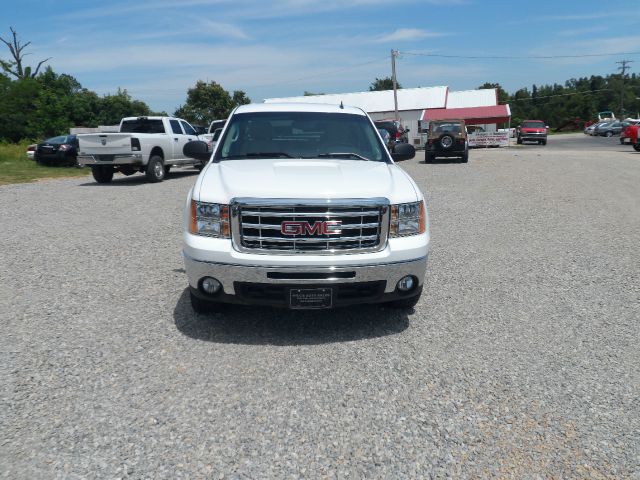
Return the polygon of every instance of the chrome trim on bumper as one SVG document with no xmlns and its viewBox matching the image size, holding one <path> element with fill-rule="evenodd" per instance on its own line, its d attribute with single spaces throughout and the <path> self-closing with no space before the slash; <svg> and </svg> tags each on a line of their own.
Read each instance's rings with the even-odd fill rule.
<svg viewBox="0 0 640 480">
<path fill-rule="evenodd" d="M 77 159 L 78 163 L 83 166 L 100 165 L 128 165 L 132 164 L 137 165 L 141 165 L 143 160 L 142 154 L 118 154 L 116 155 L 103 155 L 106 157 L 113 157 L 113 160 L 101 160 L 97 157 L 93 155 L 78 155 Z"/>
<path fill-rule="evenodd" d="M 419 285 L 423 284 L 428 256 L 406 261 L 365 265 L 343 266 L 276 266 L 270 267 L 198 261 L 192 258 L 183 252 L 183 257 L 190 286 L 197 288 L 201 278 L 211 276 L 220 281 L 223 286 L 224 292 L 231 295 L 235 294 L 234 281 L 256 283 L 289 284 L 334 284 L 386 280 L 385 293 L 393 292 L 399 279 L 407 275 L 413 275 L 418 279 Z M 325 279 L 314 278 L 304 279 L 299 278 L 301 273 L 329 274 L 341 272 L 353 272 L 354 276 L 350 278 L 329 277 Z M 277 273 L 279 278 L 269 278 L 268 273 Z M 287 273 L 296 274 L 294 278 L 287 278 Z"/>
</svg>

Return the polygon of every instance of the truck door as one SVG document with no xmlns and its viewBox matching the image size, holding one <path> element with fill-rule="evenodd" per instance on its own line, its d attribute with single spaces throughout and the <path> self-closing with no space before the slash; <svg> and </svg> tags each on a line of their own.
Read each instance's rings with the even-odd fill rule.
<svg viewBox="0 0 640 480">
<path fill-rule="evenodd" d="M 183 148 L 186 143 L 186 138 L 178 120 L 174 119 L 169 120 L 171 127 L 171 134 L 172 156 L 173 160 L 180 160 L 184 159 Z"/>
</svg>

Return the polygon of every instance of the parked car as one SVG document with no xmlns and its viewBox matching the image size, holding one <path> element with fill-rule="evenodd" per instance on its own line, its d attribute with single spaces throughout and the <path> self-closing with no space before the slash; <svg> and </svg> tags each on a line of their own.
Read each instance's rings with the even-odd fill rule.
<svg viewBox="0 0 640 480">
<path fill-rule="evenodd" d="M 387 151 L 367 114 L 358 108 L 336 105 L 263 103 L 238 106 L 232 113 L 212 157 L 205 142 L 197 141 L 185 144 L 184 153 L 208 164 L 187 196 L 184 209 L 183 254 L 192 307 L 196 312 L 204 313 L 219 309 L 226 303 L 263 305 L 293 309 L 324 309 L 360 304 L 383 303 L 405 309 L 413 307 L 419 301 L 423 286 L 430 241 L 426 204 L 420 188 L 394 162 L 415 157 L 415 148 L 407 143 L 397 143 L 392 153 Z"/>
<path fill-rule="evenodd" d="M 638 139 L 638 132 L 640 125 L 638 124 L 630 124 L 625 128 L 621 134 L 620 139 L 620 144 L 629 144 L 635 146 Z"/>
<path fill-rule="evenodd" d="M 595 134 L 601 136 L 610 137 L 614 135 L 620 135 L 623 129 L 629 125 L 628 122 L 613 121 L 600 126 L 595 129 Z"/>
<path fill-rule="evenodd" d="M 55 165 L 77 165 L 78 143 L 78 139 L 76 135 L 63 135 L 47 139 L 37 145 L 34 152 L 34 158 L 38 164 Z"/>
<path fill-rule="evenodd" d="M 485 133 L 486 131 L 484 127 L 477 125 L 467 125 L 466 128 L 468 134 L 479 133 Z"/>
<path fill-rule="evenodd" d="M 595 122 L 586 126 L 584 130 L 584 133 L 588 135 L 594 135 L 595 128 L 601 124 L 604 123 L 608 123 L 606 122 Z"/>
<path fill-rule="evenodd" d="M 197 125 L 192 125 L 193 129 L 195 130 L 197 135 L 199 136 L 203 135 L 207 133 L 207 129 L 205 126 Z"/>
<path fill-rule="evenodd" d="M 387 147 L 387 149 L 391 152 L 395 143 L 390 134 L 387 130 L 382 128 L 377 129 L 384 143 Z"/>
<path fill-rule="evenodd" d="M 539 144 L 546 145 L 547 139 L 548 128 L 544 122 L 540 120 L 523 120 L 517 129 L 517 144 L 521 144 L 525 141 L 531 141 L 536 142 Z"/>
<path fill-rule="evenodd" d="M 402 126 L 401 122 L 394 120 L 377 120 L 373 122 L 378 129 L 382 128 L 388 131 L 394 144 L 397 143 L 408 143 L 408 132 L 411 130 Z"/>
<path fill-rule="evenodd" d="M 216 128 L 211 137 L 207 142 L 208 147 L 209 151 L 213 151 L 214 150 L 223 128 Z"/>
<path fill-rule="evenodd" d="M 121 121 L 118 133 L 96 133 L 79 135 L 80 146 L 78 160 L 79 164 L 91 168 L 94 179 L 99 183 L 110 183 L 116 171 L 128 176 L 137 172 L 144 173 L 148 181 L 154 183 L 163 181 L 173 166 L 193 166 L 200 169 L 204 167 L 205 161 L 197 161 L 184 155 L 183 150 L 185 144 L 199 139 L 193 127 L 183 119 L 161 116 L 151 116 L 147 117 L 125 117 Z"/>
<path fill-rule="evenodd" d="M 28 145 L 26 153 L 28 159 L 34 160 L 35 156 L 35 151 L 37 147 L 37 144 L 30 144 L 32 145 Z"/>
<path fill-rule="evenodd" d="M 425 162 L 430 163 L 438 157 L 459 157 L 463 163 L 468 162 L 469 148 L 465 124 L 464 120 L 448 120 L 444 121 L 434 121 L 430 122 L 427 139 L 425 146 Z"/>
</svg>

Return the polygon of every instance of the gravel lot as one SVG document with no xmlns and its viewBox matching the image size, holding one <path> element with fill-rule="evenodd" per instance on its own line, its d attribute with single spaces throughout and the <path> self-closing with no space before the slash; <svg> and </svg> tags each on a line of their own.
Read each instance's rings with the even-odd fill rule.
<svg viewBox="0 0 640 480">
<path fill-rule="evenodd" d="M 198 316 L 191 312 L 180 253 L 182 202 L 196 177 L 193 171 L 176 172 L 163 184 L 147 184 L 143 176 L 117 177 L 111 185 L 96 185 L 90 177 L 0 187 L 0 275 L 3 287 L 0 296 L 0 478 L 280 478 L 284 477 L 383 478 L 477 477 L 546 478 L 640 478 L 640 154 L 614 140 L 576 135 L 550 137 L 547 147 L 533 145 L 472 151 L 469 164 L 423 164 L 423 154 L 404 164 L 429 198 L 433 241 L 424 295 L 414 311 L 400 312 L 375 306 L 317 313 L 237 307 L 222 315 Z"/>
</svg>

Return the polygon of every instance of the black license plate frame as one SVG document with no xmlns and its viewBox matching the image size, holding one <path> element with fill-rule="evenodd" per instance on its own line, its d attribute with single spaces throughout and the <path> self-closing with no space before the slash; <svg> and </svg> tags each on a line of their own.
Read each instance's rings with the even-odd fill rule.
<svg viewBox="0 0 640 480">
<path fill-rule="evenodd" d="M 333 289 L 328 287 L 316 287 L 312 288 L 291 288 L 289 291 L 289 308 L 294 309 L 325 309 L 332 308 L 333 304 Z"/>
</svg>

